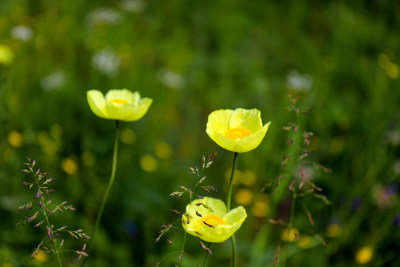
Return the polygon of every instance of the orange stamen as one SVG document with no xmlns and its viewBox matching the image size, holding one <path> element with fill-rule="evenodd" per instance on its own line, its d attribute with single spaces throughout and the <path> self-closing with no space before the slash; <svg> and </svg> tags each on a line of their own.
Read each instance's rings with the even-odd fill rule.
<svg viewBox="0 0 400 267">
<path fill-rule="evenodd" d="M 110 102 L 108 103 L 126 104 L 130 104 L 130 102 L 126 100 L 120 99 L 112 99 L 108 101 Z"/>
<path fill-rule="evenodd" d="M 215 226 L 226 224 L 227 224 L 223 219 L 215 215 L 210 215 L 206 216 L 203 220 L 203 224 L 204 223 L 208 225 Z"/>
<path fill-rule="evenodd" d="M 237 127 L 237 128 L 228 129 L 225 134 L 225 136 L 235 141 L 235 140 L 239 138 L 242 139 L 250 135 L 251 135 L 251 133 L 250 131 L 246 129 L 241 127 Z"/>
</svg>

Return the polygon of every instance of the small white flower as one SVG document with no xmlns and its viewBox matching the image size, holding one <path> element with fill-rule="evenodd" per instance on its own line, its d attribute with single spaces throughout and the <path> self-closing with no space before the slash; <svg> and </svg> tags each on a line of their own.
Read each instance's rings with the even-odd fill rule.
<svg viewBox="0 0 400 267">
<path fill-rule="evenodd" d="M 104 74 L 110 77 L 114 77 L 118 74 L 120 67 L 121 63 L 121 59 L 118 56 L 112 49 L 108 48 L 107 49 L 101 50 L 94 54 L 92 60 L 92 67 L 98 70 Z"/>
<path fill-rule="evenodd" d="M 22 41 L 25 42 L 29 41 L 32 37 L 33 36 L 33 32 L 31 28 L 27 26 L 21 25 L 20 25 L 12 28 L 11 33 L 11 37 Z"/>
<path fill-rule="evenodd" d="M 296 91 L 308 91 L 313 85 L 313 77 L 307 74 L 302 75 L 297 72 L 296 70 L 291 70 L 286 77 L 288 87 L 293 90 Z"/>
<path fill-rule="evenodd" d="M 65 85 L 66 81 L 65 73 L 63 71 L 57 70 L 53 72 L 41 79 L 41 85 L 44 90 L 48 91 L 60 89 L 61 87 Z"/>
<path fill-rule="evenodd" d="M 135 13 L 139 13 L 143 11 L 146 6 L 146 4 L 144 1 L 138 0 L 124 0 L 119 3 L 119 7 L 124 10 Z"/>
<path fill-rule="evenodd" d="M 178 89 L 178 90 L 183 88 L 185 82 L 184 77 L 180 74 L 171 71 L 169 70 L 163 69 L 159 71 L 157 76 L 160 81 L 165 85 L 173 89 Z"/>
</svg>

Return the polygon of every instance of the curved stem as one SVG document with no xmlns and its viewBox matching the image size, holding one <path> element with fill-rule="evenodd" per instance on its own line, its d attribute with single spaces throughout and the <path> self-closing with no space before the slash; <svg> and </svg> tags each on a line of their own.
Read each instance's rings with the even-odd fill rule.
<svg viewBox="0 0 400 267">
<path fill-rule="evenodd" d="M 92 234 L 92 238 L 91 243 L 92 244 L 99 226 L 103 211 L 110 191 L 114 181 L 115 177 L 116 170 L 117 164 L 118 144 L 119 138 L 119 122 L 117 119 L 116 122 L 115 139 L 114 143 L 113 158 L 112 169 L 110 179 L 105 193 L 100 208 L 96 221 L 94 230 Z"/>
<path fill-rule="evenodd" d="M 208 260 L 209 256 L 209 252 L 207 250 L 206 253 L 205 258 L 203 263 L 203 267 L 206 267 Z M 210 241 L 207 245 L 208 249 L 211 249 L 212 244 Z"/>
<path fill-rule="evenodd" d="M 229 213 L 231 206 L 231 200 L 233 184 L 234 177 L 236 166 L 237 157 L 238 153 L 236 152 L 235 151 L 233 162 L 231 175 L 230 180 L 228 195 L 227 200 L 227 210 Z M 236 242 L 235 237 L 233 234 L 231 238 L 232 242 L 232 266 L 235 267 L 236 267 Z"/>
<path fill-rule="evenodd" d="M 233 184 L 234 176 L 236 165 L 237 157 L 238 153 L 236 152 L 235 151 L 234 156 L 232 170 L 230 180 L 229 189 L 227 199 L 227 209 L 228 213 L 230 211 L 231 203 L 231 199 Z"/>
</svg>

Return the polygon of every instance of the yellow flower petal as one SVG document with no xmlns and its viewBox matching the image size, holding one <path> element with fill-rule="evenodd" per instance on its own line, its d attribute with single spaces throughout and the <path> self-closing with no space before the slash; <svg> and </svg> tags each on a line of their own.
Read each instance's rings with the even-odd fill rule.
<svg viewBox="0 0 400 267">
<path fill-rule="evenodd" d="M 102 118 L 107 118 L 107 116 L 105 113 L 105 105 L 104 96 L 102 92 L 95 90 L 91 90 L 87 92 L 87 99 L 90 107 L 94 114 Z"/>
<path fill-rule="evenodd" d="M 99 91 L 95 90 L 90 90 L 87 94 L 89 105 L 92 111 L 98 116 L 102 118 L 108 119 L 128 121 L 133 121 L 138 120 L 144 116 L 152 103 L 152 99 L 148 98 L 141 98 L 138 92 L 132 92 L 126 89 L 114 89 L 109 91 L 105 96 Z"/>
<path fill-rule="evenodd" d="M 358 251 L 355 257 L 355 261 L 360 264 L 365 264 L 371 261 L 373 254 L 373 250 L 372 246 L 364 246 Z"/>
<path fill-rule="evenodd" d="M 240 206 L 226 213 L 226 207 L 223 201 L 213 198 L 206 197 L 203 199 L 196 199 L 186 206 L 186 213 L 182 218 L 183 227 L 188 233 L 208 242 L 218 243 L 223 242 L 233 235 L 241 226 L 247 216 L 246 211 L 242 206 Z"/>
<path fill-rule="evenodd" d="M 246 109 L 239 108 L 235 110 L 218 110 L 211 113 L 208 118 L 207 127 L 206 131 L 210 138 L 223 148 L 227 150 L 240 153 L 247 152 L 254 149 L 259 146 L 269 128 L 270 122 L 263 126 L 262 123 L 260 111 L 257 109 L 246 110 Z"/>
</svg>

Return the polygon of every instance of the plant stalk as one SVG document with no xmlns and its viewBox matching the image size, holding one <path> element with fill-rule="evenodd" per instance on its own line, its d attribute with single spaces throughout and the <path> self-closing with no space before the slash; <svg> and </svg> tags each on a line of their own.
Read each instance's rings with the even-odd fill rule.
<svg viewBox="0 0 400 267">
<path fill-rule="evenodd" d="M 206 253 L 203 264 L 203 267 L 206 267 L 208 260 L 209 256 L 209 252 L 207 250 Z M 208 249 L 210 249 L 212 245 L 212 244 L 210 241 L 207 245 Z"/>
<path fill-rule="evenodd" d="M 104 195 L 96 221 L 94 230 L 92 234 L 92 238 L 91 243 L 92 244 L 99 226 L 103 211 L 110 191 L 114 181 L 116 172 L 117 164 L 118 147 L 119 137 L 119 122 L 120 121 L 116 120 L 115 137 L 113 155 L 113 160 L 111 174 L 108 186 Z M 89 249 L 90 251 L 90 246 Z"/>
<path fill-rule="evenodd" d="M 58 262 L 60 267 L 62 267 L 62 264 L 58 248 L 55 241 L 52 228 L 48 217 L 49 217 L 46 211 L 47 207 L 46 202 L 42 194 L 41 197 L 41 198 L 43 202 L 43 213 L 45 217 L 48 228 L 49 227 L 51 232 L 49 233 L 51 234 L 50 239 L 52 240 L 54 247 L 55 253 L 57 257 Z M 38 179 L 35 173 L 33 173 L 34 175 L 36 184 L 39 190 L 40 191 L 41 191 L 41 187 L 39 183 Z"/>
<path fill-rule="evenodd" d="M 232 170 L 230 180 L 228 195 L 227 200 L 227 211 L 229 212 L 231 208 L 231 200 L 233 185 L 234 176 L 236 167 L 237 158 L 238 152 L 234 152 L 234 157 L 232 166 Z M 235 267 L 236 267 L 236 242 L 235 237 L 233 234 L 231 238 L 232 242 L 232 266 Z"/>
</svg>

